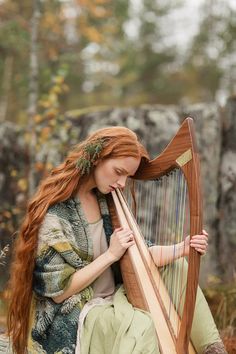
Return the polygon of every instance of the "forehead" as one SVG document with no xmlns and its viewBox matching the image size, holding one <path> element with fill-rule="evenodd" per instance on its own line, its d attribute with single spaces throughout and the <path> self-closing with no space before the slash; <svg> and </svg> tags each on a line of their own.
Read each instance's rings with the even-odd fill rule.
<svg viewBox="0 0 236 354">
<path fill-rule="evenodd" d="M 139 166 L 140 162 L 140 158 L 128 157 L 125 157 L 121 158 L 111 159 L 110 161 L 115 167 L 123 169 L 127 171 L 129 175 L 130 174 L 134 174 Z"/>
</svg>

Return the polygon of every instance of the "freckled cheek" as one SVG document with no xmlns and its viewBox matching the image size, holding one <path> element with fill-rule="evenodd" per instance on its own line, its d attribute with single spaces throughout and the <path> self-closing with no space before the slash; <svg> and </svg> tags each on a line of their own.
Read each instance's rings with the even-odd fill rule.
<svg viewBox="0 0 236 354">
<path fill-rule="evenodd" d="M 104 180 L 106 180 L 106 181 L 109 185 L 113 184 L 116 180 L 116 176 L 112 169 L 111 168 L 107 168 L 104 174 Z"/>
<path fill-rule="evenodd" d="M 97 182 L 102 185 L 107 186 L 111 185 L 116 182 L 116 177 L 112 169 L 107 167 L 108 168 L 99 169 L 101 170 L 97 171 L 96 178 Z"/>
</svg>

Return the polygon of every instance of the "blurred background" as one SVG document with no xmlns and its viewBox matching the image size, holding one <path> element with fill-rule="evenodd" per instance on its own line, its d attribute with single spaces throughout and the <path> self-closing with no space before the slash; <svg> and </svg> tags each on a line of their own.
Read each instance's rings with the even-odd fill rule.
<svg viewBox="0 0 236 354">
<path fill-rule="evenodd" d="M 0 29 L 1 55 L 0 68 L 1 82 L 0 121 L 8 120 L 24 125 L 28 120 L 27 109 L 30 105 L 29 98 L 29 84 L 35 81 L 35 92 L 39 101 L 48 93 L 52 79 L 58 76 L 58 85 L 55 89 L 56 93 L 66 93 L 60 103 L 63 110 L 76 109 L 93 105 L 138 105 L 142 103 L 153 103 L 174 104 L 184 102 L 208 102 L 214 100 L 223 105 L 229 95 L 235 94 L 236 60 L 235 55 L 235 18 L 236 4 L 235 0 L 126 0 L 24 0 L 20 1 L 8 0 L 0 0 L 1 25 Z M 60 85 L 61 80 L 66 76 L 66 86 Z"/>
<path fill-rule="evenodd" d="M 24 214 L 28 198 L 32 195 L 40 179 L 67 154 L 68 149 L 91 131 L 106 125 L 125 125 L 138 133 L 154 158 L 176 132 L 184 117 L 190 115 L 194 117 L 202 163 L 204 191 L 205 223 L 212 236 L 208 254 L 203 261 L 201 282 L 219 328 L 230 353 L 236 353 L 235 325 L 236 321 L 236 223 L 235 219 L 236 201 L 236 0 L 47 0 L 0 0 L 0 232 L 0 326 L 4 327 L 6 310 L 6 284 L 8 277 L 12 243 L 17 234 L 20 223 Z"/>
</svg>

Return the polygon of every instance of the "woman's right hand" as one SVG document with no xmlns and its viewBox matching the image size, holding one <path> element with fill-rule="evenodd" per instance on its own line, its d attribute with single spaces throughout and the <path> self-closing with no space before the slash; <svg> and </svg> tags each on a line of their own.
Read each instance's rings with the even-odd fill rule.
<svg viewBox="0 0 236 354">
<path fill-rule="evenodd" d="M 115 229 L 110 239 L 110 245 L 107 251 L 111 254 L 114 260 L 114 262 L 119 260 L 123 255 L 127 249 L 135 243 L 134 241 L 133 232 L 129 229 L 120 227 L 120 228 Z"/>
</svg>

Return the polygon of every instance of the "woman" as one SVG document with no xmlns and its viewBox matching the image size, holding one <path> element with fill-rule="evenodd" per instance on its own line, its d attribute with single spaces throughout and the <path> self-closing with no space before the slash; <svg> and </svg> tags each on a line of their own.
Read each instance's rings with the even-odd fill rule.
<svg viewBox="0 0 236 354">
<path fill-rule="evenodd" d="M 103 297 L 113 295 L 116 283 L 115 272 L 112 268 L 128 248 L 134 244 L 133 236 L 131 230 L 119 228 L 113 232 L 107 207 L 105 196 L 115 189 L 124 187 L 128 176 L 133 176 L 136 172 L 148 159 L 148 155 L 145 149 L 139 142 L 136 135 L 128 129 L 123 127 L 113 127 L 99 130 L 90 136 L 83 142 L 77 145 L 62 164 L 53 170 L 50 174 L 40 185 L 34 197 L 29 204 L 27 214 L 21 229 L 11 276 L 11 298 L 8 322 L 14 349 L 17 354 L 25 353 L 27 347 L 28 353 L 74 353 L 77 339 L 78 319 L 83 306 L 96 296 Z M 207 243 L 207 233 L 203 231 L 202 235 L 195 235 L 186 250 L 191 246 L 202 254 L 206 253 Z M 212 342 L 208 343 L 207 353 L 214 353 L 208 349 L 213 346 L 222 347 L 218 335 L 214 333 Z M 93 239 L 94 233 L 98 234 L 99 242 L 103 242 L 100 253 L 95 255 L 98 239 Z M 155 247 L 151 247 L 154 261 L 159 262 L 156 252 Z M 177 257 L 185 255 L 180 252 Z M 106 237 L 108 245 L 104 243 Z"/>
</svg>

